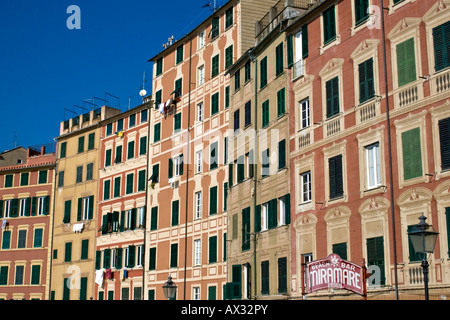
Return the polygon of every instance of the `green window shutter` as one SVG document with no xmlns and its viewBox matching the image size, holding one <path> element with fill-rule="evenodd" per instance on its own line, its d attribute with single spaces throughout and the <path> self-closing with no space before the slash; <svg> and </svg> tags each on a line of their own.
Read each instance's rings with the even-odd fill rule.
<svg viewBox="0 0 450 320">
<path fill-rule="evenodd" d="M 117 146 L 116 149 L 115 163 L 117 164 L 122 162 L 122 146 L 120 145 L 121 146 Z"/>
<path fill-rule="evenodd" d="M 262 59 L 260 63 L 260 87 L 261 89 L 265 87 L 267 84 L 267 57 L 266 57 Z"/>
<path fill-rule="evenodd" d="M 441 166 L 442 170 L 445 170 L 450 169 L 450 145 L 449 140 L 450 142 L 450 116 L 449 118 L 443 119 L 439 121 L 439 135 L 440 139 L 441 161 Z"/>
<path fill-rule="evenodd" d="M 104 183 L 103 196 L 103 200 L 109 200 L 110 198 L 111 180 L 105 180 Z"/>
<path fill-rule="evenodd" d="M 70 293 L 71 291 L 68 285 L 67 285 L 71 280 L 71 278 L 64 278 L 63 285 L 63 300 L 68 301 L 66 300 L 70 300 Z"/>
<path fill-rule="evenodd" d="M 83 202 L 83 198 L 78 198 L 77 216 L 77 221 L 81 221 L 82 219 Z"/>
<path fill-rule="evenodd" d="M 220 69 L 219 62 L 219 54 L 218 54 L 212 58 L 212 70 L 211 77 L 213 78 L 219 74 L 219 67 Z"/>
<path fill-rule="evenodd" d="M 71 262 L 72 250 L 72 243 L 70 242 L 66 243 L 65 244 L 65 255 L 64 262 Z"/>
<path fill-rule="evenodd" d="M 248 208 L 243 209 L 242 214 L 242 251 L 245 251 L 250 249 L 250 241 L 251 237 L 250 232 L 250 207 L 246 207 Z"/>
<path fill-rule="evenodd" d="M 5 175 L 5 182 L 4 186 L 5 188 L 9 188 L 13 187 L 13 183 L 14 175 L 12 174 L 8 175 Z"/>
<path fill-rule="evenodd" d="M 347 243 L 345 242 L 346 243 L 333 244 L 332 247 L 332 252 L 335 254 L 339 255 L 343 260 L 347 260 Z"/>
<path fill-rule="evenodd" d="M 408 180 L 414 178 L 419 177 L 423 175 L 422 168 L 421 139 L 420 136 L 420 128 L 416 128 L 402 133 L 402 143 L 404 175 L 404 180 Z"/>
<path fill-rule="evenodd" d="M 287 293 L 287 260 L 286 256 L 278 259 L 278 293 L 281 294 Z"/>
<path fill-rule="evenodd" d="M 109 230 L 108 229 L 108 215 L 103 215 L 102 220 L 102 225 L 101 232 L 102 230 L 101 234 L 104 235 L 108 234 Z"/>
<path fill-rule="evenodd" d="M 66 157 L 67 146 L 67 142 L 62 142 L 60 146 L 60 159 L 62 159 Z"/>
<path fill-rule="evenodd" d="M 47 182 L 48 171 L 46 170 L 42 170 L 44 171 L 39 171 L 38 185 L 39 184 L 46 184 Z"/>
<path fill-rule="evenodd" d="M 157 230 L 158 212 L 158 207 L 153 207 L 151 210 L 151 221 L 150 230 L 152 231 Z"/>
<path fill-rule="evenodd" d="M 225 68 L 226 68 L 230 67 L 233 63 L 233 45 L 230 45 L 230 46 L 226 48 L 225 53 Z"/>
<path fill-rule="evenodd" d="M 273 229 L 277 227 L 277 199 L 271 199 L 273 200 L 269 201 L 268 218 L 268 227 L 269 229 Z"/>
<path fill-rule="evenodd" d="M 286 140 L 283 140 L 279 142 L 278 147 L 278 168 L 279 170 L 286 167 Z"/>
<path fill-rule="evenodd" d="M 158 123 L 154 125 L 154 141 L 155 143 L 160 141 L 161 137 L 161 123 Z"/>
<path fill-rule="evenodd" d="M 290 215 L 290 194 L 288 194 L 284 197 L 285 205 L 285 223 L 286 225 L 290 224 L 291 220 Z"/>
<path fill-rule="evenodd" d="M 138 174 L 138 191 L 145 191 L 146 187 L 146 170 L 140 170 Z"/>
<path fill-rule="evenodd" d="M 135 230 L 136 228 L 137 213 L 137 209 L 135 208 L 134 207 L 131 211 L 131 224 L 130 228 L 131 230 Z"/>
<path fill-rule="evenodd" d="M 381 272 L 380 279 L 381 280 L 379 285 L 385 285 L 385 273 L 384 250 L 384 237 L 378 237 L 374 238 L 367 239 L 367 265 L 372 266 L 374 265 L 379 267 Z"/>
<path fill-rule="evenodd" d="M 129 249 L 128 262 L 127 267 L 129 268 L 133 268 L 135 266 L 136 254 L 136 246 L 132 245 L 127 248 Z"/>
<path fill-rule="evenodd" d="M 225 109 L 229 108 L 230 104 L 230 86 L 226 86 L 228 87 L 225 87 Z"/>
<path fill-rule="evenodd" d="M 448 250 L 447 254 L 449 258 L 450 256 L 450 207 L 448 207 L 445 210 L 446 220 L 446 224 L 447 238 Z"/>
<path fill-rule="evenodd" d="M 450 21 L 433 29 L 434 52 L 435 60 L 435 71 L 437 72 L 450 66 Z"/>
<path fill-rule="evenodd" d="M 156 270 L 156 247 L 152 247 L 154 248 L 150 248 L 149 253 L 149 270 Z"/>
<path fill-rule="evenodd" d="M 244 173 L 245 165 L 244 156 L 240 156 L 238 159 L 237 164 L 237 183 L 241 183 L 244 179 Z"/>
<path fill-rule="evenodd" d="M 87 260 L 88 258 L 89 241 L 89 239 L 86 239 L 82 240 L 81 256 L 81 260 Z"/>
<path fill-rule="evenodd" d="M 67 200 L 66 202 L 65 200 L 64 210 L 64 214 L 63 223 L 68 224 L 66 223 L 70 223 L 71 213 L 71 200 Z"/>
<path fill-rule="evenodd" d="M 134 190 L 134 175 L 133 173 L 126 175 L 126 194 L 132 194 Z"/>
<path fill-rule="evenodd" d="M 269 265 L 269 261 L 262 261 L 261 264 L 261 294 L 264 295 L 268 295 L 270 291 L 270 280 Z"/>
<path fill-rule="evenodd" d="M 257 205 L 256 207 L 255 214 L 255 226 L 254 228 L 255 232 L 260 232 L 261 230 L 261 205 Z"/>
<path fill-rule="evenodd" d="M 114 195 L 113 193 L 114 198 L 120 197 L 121 181 L 121 177 L 116 177 L 114 180 Z"/>
<path fill-rule="evenodd" d="M 285 108 L 285 95 L 286 97 L 285 91 L 285 87 L 277 92 L 277 116 L 279 117 L 285 114 L 286 109 Z"/>
<path fill-rule="evenodd" d="M 178 64 L 182 62 L 184 58 L 184 45 L 182 45 L 178 47 L 176 51 L 176 64 Z"/>
<path fill-rule="evenodd" d="M 182 153 L 179 157 L 180 157 L 179 166 L 179 174 L 180 176 L 183 175 L 184 163 L 184 157 Z"/>
<path fill-rule="evenodd" d="M 105 167 L 111 166 L 112 151 L 113 150 L 109 149 L 107 151 L 106 149 L 105 158 Z"/>
<path fill-rule="evenodd" d="M 217 287 L 215 286 L 209 286 L 208 289 L 208 300 L 215 300 L 217 299 L 216 295 L 216 291 Z"/>
<path fill-rule="evenodd" d="M 31 198 L 27 198 L 26 200 L 25 198 L 25 216 L 30 216 L 31 206 L 31 202 L 32 202 Z M 44 201 L 44 215 L 48 215 L 48 206 L 46 204 L 48 203 L 47 196 Z"/>
<path fill-rule="evenodd" d="M 210 188 L 210 197 L 209 199 L 210 203 L 209 214 L 212 215 L 217 214 L 217 186 L 215 186 Z"/>
<path fill-rule="evenodd" d="M 398 79 L 398 86 L 400 87 L 416 80 L 415 48 L 414 38 L 411 38 L 397 45 L 397 57 Z"/>
<path fill-rule="evenodd" d="M 88 214 L 88 219 L 91 220 L 93 219 L 94 205 L 94 196 L 92 195 L 93 196 L 89 196 L 89 204 L 88 211 L 89 209 Z"/>
<path fill-rule="evenodd" d="M 41 248 L 43 245 L 43 229 L 35 229 L 34 234 L 34 240 L 33 247 L 36 248 Z"/>
<path fill-rule="evenodd" d="M 155 108 L 158 109 L 159 105 L 160 103 L 161 105 L 162 99 L 162 90 L 158 90 L 155 95 L 155 100 L 154 105 L 155 103 Z"/>
<path fill-rule="evenodd" d="M 80 282 L 80 300 L 87 300 L 87 286 L 88 278 L 86 277 L 81 277 Z"/>
<path fill-rule="evenodd" d="M 6 286 L 7 284 L 8 286 L 8 275 L 9 267 L 7 266 L 1 266 L 0 269 L 0 285 Z"/>
<path fill-rule="evenodd" d="M 327 118 L 329 118 L 339 113 L 340 112 L 339 99 L 339 79 L 340 78 L 336 77 L 326 82 L 326 104 Z"/>
<path fill-rule="evenodd" d="M 5 231 L 3 232 L 2 243 L 2 248 L 3 250 L 7 250 L 10 249 L 11 235 L 11 231 Z"/>
<path fill-rule="evenodd" d="M 329 159 L 329 185 L 330 199 L 338 198 L 343 196 L 343 180 L 342 159 L 342 155 L 339 155 Z"/>
<path fill-rule="evenodd" d="M 0 218 L 3 218 L 4 212 L 4 200 L 0 200 Z"/>
<path fill-rule="evenodd" d="M 181 97 L 182 95 L 182 78 L 175 80 L 175 87 L 174 94 L 175 98 Z"/>
<path fill-rule="evenodd" d="M 291 34 L 292 35 L 288 35 L 286 40 L 287 44 L 287 64 L 288 68 L 292 67 L 292 66 L 294 63 L 294 52 L 293 39 L 293 35 Z"/>
<path fill-rule="evenodd" d="M 284 71 L 283 54 L 283 42 L 276 47 L 276 76 L 279 76 Z"/>
<path fill-rule="evenodd" d="M 361 24 L 367 20 L 369 16 L 368 11 L 369 5 L 369 1 L 367 0 L 353 0 L 355 1 L 354 6 L 355 4 L 355 25 L 357 26 Z"/>
<path fill-rule="evenodd" d="M 105 249 L 103 252 L 103 268 L 108 269 L 110 268 L 111 264 L 111 249 Z"/>
<path fill-rule="evenodd" d="M 323 12 L 323 21 L 324 39 L 324 43 L 325 45 L 332 41 L 336 38 L 336 31 L 335 10 L 335 6 L 333 6 Z"/>
<path fill-rule="evenodd" d="M 358 65 L 359 76 L 359 80 L 360 102 L 361 104 L 373 98 L 374 96 L 374 86 L 373 63 L 373 57 Z"/>
<path fill-rule="evenodd" d="M 163 69 L 163 58 L 159 58 L 157 61 L 156 66 L 157 64 L 156 69 L 156 76 L 160 75 L 161 73 L 162 75 Z"/>
<path fill-rule="evenodd" d="M 210 170 L 216 169 L 218 167 L 219 157 L 218 142 L 215 142 L 210 144 Z"/>
<path fill-rule="evenodd" d="M 79 137 L 78 142 L 78 153 L 80 153 L 84 152 L 84 142 L 85 138 L 83 137 Z"/>
<path fill-rule="evenodd" d="M 116 251 L 116 255 L 115 268 L 118 269 L 122 269 L 123 253 L 123 248 L 117 248 Z"/>
<path fill-rule="evenodd" d="M 227 233 L 223 233 L 223 261 L 225 262 L 227 259 Z"/>
<path fill-rule="evenodd" d="M 216 263 L 217 261 L 217 236 L 211 236 L 213 237 L 209 237 L 209 263 Z"/>
<path fill-rule="evenodd" d="M 12 217 L 13 218 L 18 217 L 19 203 L 19 199 L 12 199 L 11 202 L 10 217 Z"/>
<path fill-rule="evenodd" d="M 225 26 L 225 30 L 233 25 L 233 6 L 226 11 Z"/>
<path fill-rule="evenodd" d="M 268 126 L 270 121 L 270 114 L 269 99 L 262 104 L 262 127 L 264 128 Z"/>
<path fill-rule="evenodd" d="M 126 213 L 125 211 L 121 211 L 120 216 L 120 224 L 119 231 L 122 232 L 125 230 L 125 223 Z"/>
<path fill-rule="evenodd" d="M 172 244 L 171 243 L 170 256 L 170 267 L 173 268 L 177 267 L 178 263 L 178 244 L 176 243 Z"/>
<path fill-rule="evenodd" d="M 174 131 L 177 131 L 181 129 L 182 114 L 181 113 L 177 113 L 174 117 Z"/>
<path fill-rule="evenodd" d="M 39 265 L 34 265 L 32 266 L 31 275 L 31 285 L 39 285 L 40 283 L 41 266 Z"/>
<path fill-rule="evenodd" d="M 172 221 L 171 225 L 173 226 L 177 226 L 179 223 L 179 200 L 176 200 L 172 202 Z"/>
<path fill-rule="evenodd" d="M 134 141 L 130 141 L 128 144 L 127 149 L 127 159 L 131 159 L 134 158 L 135 152 L 135 143 Z"/>
<path fill-rule="evenodd" d="M 302 55 L 303 59 L 307 58 L 309 53 L 308 43 L 309 45 L 308 36 L 308 25 L 306 24 L 302 26 Z"/>
<path fill-rule="evenodd" d="M 228 173 L 229 177 L 228 184 L 230 188 L 232 187 L 233 183 L 233 164 L 231 163 L 229 163 L 228 168 Z"/>
<path fill-rule="evenodd" d="M 93 150 L 95 147 L 95 133 L 91 133 L 90 135 L 89 133 L 88 140 L 88 150 Z"/>
<path fill-rule="evenodd" d="M 140 156 L 148 154 L 147 153 L 147 136 L 143 136 L 145 137 L 141 137 L 140 140 L 139 154 Z"/>
<path fill-rule="evenodd" d="M 219 21 L 220 23 L 219 17 L 214 17 L 212 20 L 211 30 L 210 35 L 211 33 L 211 39 L 215 39 L 219 34 Z"/>
<path fill-rule="evenodd" d="M 218 92 L 214 94 L 213 94 L 211 98 L 211 116 L 217 114 L 219 111 L 219 94 Z"/>
</svg>

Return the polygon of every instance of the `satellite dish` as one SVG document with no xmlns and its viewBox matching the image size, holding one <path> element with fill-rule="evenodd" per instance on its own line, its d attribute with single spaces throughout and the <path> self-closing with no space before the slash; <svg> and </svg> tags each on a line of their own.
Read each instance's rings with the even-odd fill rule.
<svg viewBox="0 0 450 320">
<path fill-rule="evenodd" d="M 139 94 L 142 98 L 143 97 L 147 95 L 147 91 L 144 89 L 140 91 Z"/>
</svg>

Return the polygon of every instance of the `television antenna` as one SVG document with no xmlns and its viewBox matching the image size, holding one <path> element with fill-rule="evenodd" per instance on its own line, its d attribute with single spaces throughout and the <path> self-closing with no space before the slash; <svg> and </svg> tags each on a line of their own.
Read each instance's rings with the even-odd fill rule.
<svg viewBox="0 0 450 320">
<path fill-rule="evenodd" d="M 168 42 L 163 44 L 164 45 L 162 45 L 164 49 L 166 49 L 172 45 L 174 41 L 174 36 L 172 35 L 169 39 L 168 37 Z"/>
<path fill-rule="evenodd" d="M 210 2 L 203 6 L 202 8 L 205 8 L 210 7 L 212 11 L 216 12 L 218 9 L 217 4 L 216 2 L 218 1 L 214 0 L 214 2 L 212 3 Z"/>
</svg>

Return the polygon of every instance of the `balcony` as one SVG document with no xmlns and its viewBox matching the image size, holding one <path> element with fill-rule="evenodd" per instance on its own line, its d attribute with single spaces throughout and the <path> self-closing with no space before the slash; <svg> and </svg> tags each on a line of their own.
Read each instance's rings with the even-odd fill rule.
<svg viewBox="0 0 450 320">
<path fill-rule="evenodd" d="M 297 79 L 302 76 L 304 75 L 304 61 L 302 60 L 300 60 L 295 63 L 294 64 L 292 69 L 293 71 L 292 78 L 293 80 Z"/>
<path fill-rule="evenodd" d="M 276 28 L 284 21 L 298 17 L 304 12 L 311 6 L 318 2 L 317 0 L 281 0 L 274 5 L 271 9 L 261 20 L 256 23 L 255 30 L 256 46 L 263 40 Z"/>
<path fill-rule="evenodd" d="M 430 79 L 431 95 L 436 95 L 446 93 L 448 93 L 450 89 L 450 68 L 446 69 L 441 72 L 434 74 Z"/>
<path fill-rule="evenodd" d="M 419 80 L 401 87 L 395 90 L 393 94 L 395 102 L 395 107 L 399 108 L 403 108 L 416 103 L 423 99 L 423 80 L 419 79 Z"/>
</svg>

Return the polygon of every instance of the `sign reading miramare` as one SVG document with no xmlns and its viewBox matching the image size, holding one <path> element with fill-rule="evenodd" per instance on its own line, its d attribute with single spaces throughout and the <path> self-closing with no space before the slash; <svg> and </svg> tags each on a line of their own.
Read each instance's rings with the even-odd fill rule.
<svg viewBox="0 0 450 320">
<path fill-rule="evenodd" d="M 332 254 L 325 259 L 313 261 L 307 264 L 305 269 L 306 283 L 306 292 L 311 293 L 319 290 L 331 288 L 334 289 L 345 289 L 361 295 L 365 295 L 365 268 L 341 259 L 337 254 Z"/>
</svg>

